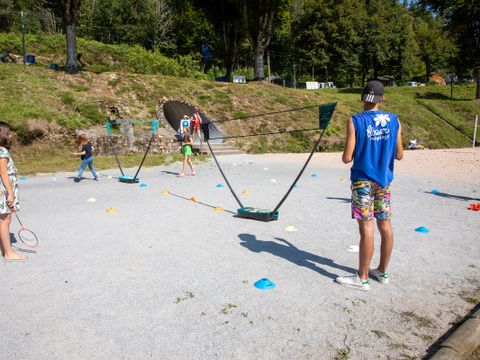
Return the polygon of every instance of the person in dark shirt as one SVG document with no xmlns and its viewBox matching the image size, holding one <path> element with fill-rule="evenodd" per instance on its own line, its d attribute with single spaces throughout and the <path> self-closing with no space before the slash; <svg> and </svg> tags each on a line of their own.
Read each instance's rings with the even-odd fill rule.
<svg viewBox="0 0 480 360">
<path fill-rule="evenodd" d="M 93 155 L 94 147 L 90 143 L 87 136 L 84 134 L 80 134 L 77 140 L 77 145 L 81 147 L 81 151 L 72 153 L 75 155 L 80 155 L 82 162 L 80 166 L 79 172 L 77 176 L 74 181 L 76 182 L 80 182 L 84 170 L 88 166 L 91 172 L 94 177 L 94 180 L 98 181 L 98 177 L 93 166 L 93 162 L 94 160 Z"/>
</svg>

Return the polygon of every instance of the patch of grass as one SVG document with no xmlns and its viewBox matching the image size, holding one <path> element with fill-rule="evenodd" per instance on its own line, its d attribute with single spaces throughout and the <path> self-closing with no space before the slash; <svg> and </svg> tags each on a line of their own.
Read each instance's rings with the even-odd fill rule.
<svg viewBox="0 0 480 360">
<path fill-rule="evenodd" d="M 113 87 L 117 86 L 118 82 L 119 84 L 120 78 L 114 78 L 110 80 L 106 83 L 111 87 Z"/>
<path fill-rule="evenodd" d="M 240 118 L 245 117 L 250 115 L 251 114 L 247 111 L 242 109 L 238 109 L 233 112 L 233 118 Z"/>
<path fill-rule="evenodd" d="M 474 305 L 480 304 L 480 298 L 476 296 L 468 294 L 467 292 L 461 292 L 459 295 L 462 299 L 471 304 Z"/>
<path fill-rule="evenodd" d="M 76 92 L 89 91 L 91 88 L 89 86 L 78 84 L 71 83 L 70 86 L 73 90 L 78 91 Z"/>
<path fill-rule="evenodd" d="M 91 103 L 81 103 L 77 108 L 78 112 L 84 117 L 90 120 L 91 123 L 94 124 L 104 123 L 105 121 L 105 116 L 99 112 L 98 107 Z"/>
<path fill-rule="evenodd" d="M 338 349 L 334 358 L 334 360 L 346 360 L 350 359 L 350 350 L 346 348 L 341 348 L 343 349 Z"/>
<path fill-rule="evenodd" d="M 230 304 L 227 304 L 223 305 L 223 307 L 220 312 L 225 315 L 229 313 L 235 308 L 237 308 L 237 305 L 229 303 Z"/>
<path fill-rule="evenodd" d="M 385 332 L 378 330 L 371 330 L 373 334 L 374 333 L 377 337 L 378 338 L 389 338 L 389 337 Z"/>
<path fill-rule="evenodd" d="M 410 311 L 405 311 L 401 313 L 402 318 L 407 321 L 414 321 L 418 327 L 433 327 L 434 323 L 431 319 L 419 315 L 414 312 Z"/>
<path fill-rule="evenodd" d="M 60 97 L 65 105 L 70 105 L 74 103 L 75 101 L 75 96 L 70 92 L 62 92 L 60 95 Z"/>
<path fill-rule="evenodd" d="M 284 96 L 279 96 L 275 98 L 275 101 L 281 104 L 285 104 L 284 105 L 288 103 L 288 98 Z"/>
<path fill-rule="evenodd" d="M 177 304 L 180 303 L 182 301 L 188 300 L 194 298 L 194 296 L 193 292 L 189 291 L 185 291 L 184 294 L 186 295 L 178 297 L 177 297 L 175 302 L 173 302 Z"/>
<path fill-rule="evenodd" d="M 200 94 L 196 97 L 200 100 L 203 101 L 208 101 L 212 100 L 212 97 L 210 95 L 204 94 Z"/>
</svg>

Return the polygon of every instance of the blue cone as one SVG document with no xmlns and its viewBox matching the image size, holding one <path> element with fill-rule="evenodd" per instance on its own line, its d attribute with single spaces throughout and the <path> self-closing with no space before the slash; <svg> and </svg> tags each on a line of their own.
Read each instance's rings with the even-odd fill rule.
<svg viewBox="0 0 480 360">
<path fill-rule="evenodd" d="M 313 177 L 317 177 L 317 172 L 316 174 L 315 172 L 310 175 Z"/>
<path fill-rule="evenodd" d="M 220 183 L 215 186 L 218 188 L 223 188 L 224 186 L 224 185 Z"/>
<path fill-rule="evenodd" d="M 299 186 L 300 185 L 296 184 L 292 187 L 295 188 L 299 188 Z"/>
<path fill-rule="evenodd" d="M 23 181 L 29 179 L 26 177 L 21 177 L 18 179 Z"/>
<path fill-rule="evenodd" d="M 269 290 L 275 288 L 276 286 L 273 282 L 266 278 L 263 278 L 254 283 L 254 286 L 259 289 L 265 290 Z"/>
<path fill-rule="evenodd" d="M 139 186 L 143 188 L 149 186 L 147 184 L 143 183 L 139 185 Z"/>
<path fill-rule="evenodd" d="M 431 191 L 431 193 L 437 195 L 442 193 L 438 190 L 435 189 Z"/>
<path fill-rule="evenodd" d="M 423 226 L 419 227 L 415 229 L 416 232 L 425 233 L 429 233 L 430 231 L 429 229 Z"/>
</svg>

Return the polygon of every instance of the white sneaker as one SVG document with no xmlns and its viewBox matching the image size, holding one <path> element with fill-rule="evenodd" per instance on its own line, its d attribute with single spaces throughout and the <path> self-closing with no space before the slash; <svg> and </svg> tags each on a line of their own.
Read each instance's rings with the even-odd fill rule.
<svg viewBox="0 0 480 360">
<path fill-rule="evenodd" d="M 358 274 L 350 276 L 340 276 L 335 279 L 335 280 L 338 284 L 351 287 L 356 288 L 363 291 L 367 291 L 369 290 L 369 286 L 370 280 L 361 280 L 358 276 Z"/>
<path fill-rule="evenodd" d="M 389 282 L 389 276 L 387 272 L 383 273 L 379 271 L 377 270 L 379 269 L 370 269 L 369 272 L 369 276 L 381 283 L 384 284 L 388 284 Z"/>
</svg>

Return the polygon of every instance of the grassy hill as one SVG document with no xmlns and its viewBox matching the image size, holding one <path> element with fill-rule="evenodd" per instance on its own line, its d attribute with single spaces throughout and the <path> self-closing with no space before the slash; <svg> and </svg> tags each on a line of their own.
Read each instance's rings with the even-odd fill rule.
<svg viewBox="0 0 480 360">
<path fill-rule="evenodd" d="M 149 75 L 124 72 L 106 72 L 98 74 L 86 71 L 75 74 L 51 71 L 46 65 L 26 66 L 19 64 L 0 64 L 0 119 L 7 121 L 18 129 L 18 137 L 22 145 L 17 150 L 26 162 L 40 147 L 47 148 L 52 158 L 65 156 L 61 154 L 71 148 L 71 144 L 57 141 L 51 147 L 55 134 L 73 134 L 75 129 L 104 124 L 109 105 L 125 105 L 129 107 L 132 118 L 141 119 L 154 117 L 158 100 L 165 96 L 181 98 L 193 104 L 198 103 L 214 120 L 223 120 L 250 115 L 289 109 L 336 101 L 338 106 L 322 149 L 326 151 L 340 150 L 343 145 L 346 119 L 352 114 L 361 110 L 360 89 L 324 89 L 316 91 L 284 88 L 276 85 L 258 82 L 243 84 L 220 83 L 192 78 L 161 75 Z M 451 148 L 471 146 L 475 114 L 480 114 L 480 100 L 474 100 L 475 89 L 473 85 L 454 86 L 454 99 L 450 101 L 450 87 L 443 86 L 387 88 L 383 109 L 398 113 L 403 125 L 403 140 L 405 146 L 409 139 L 417 139 L 422 144 L 430 148 Z M 230 135 L 252 134 L 285 129 L 312 128 L 318 121 L 318 112 L 315 108 L 300 111 L 226 122 L 221 127 Z M 242 138 L 232 141 L 251 152 L 298 152 L 309 151 L 315 132 L 295 132 L 278 136 Z M 60 164 L 49 167 L 47 171 L 58 170 L 65 166 Z"/>
</svg>

